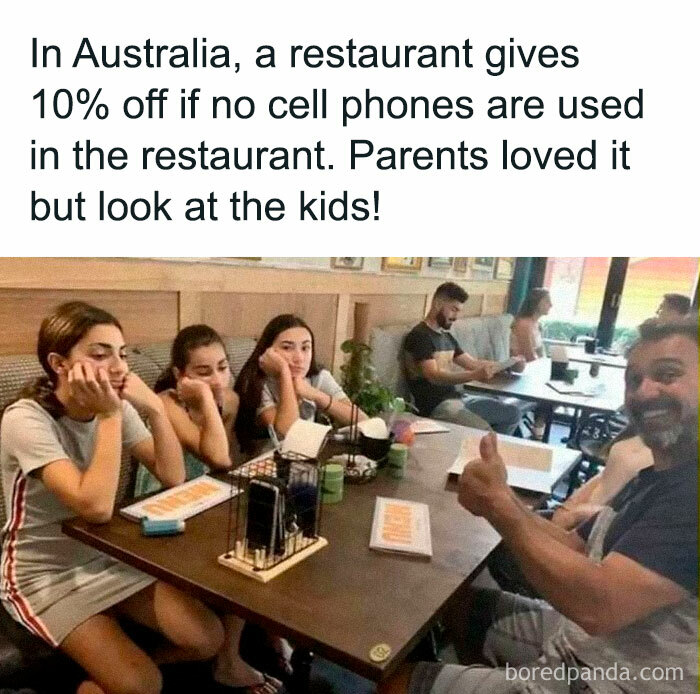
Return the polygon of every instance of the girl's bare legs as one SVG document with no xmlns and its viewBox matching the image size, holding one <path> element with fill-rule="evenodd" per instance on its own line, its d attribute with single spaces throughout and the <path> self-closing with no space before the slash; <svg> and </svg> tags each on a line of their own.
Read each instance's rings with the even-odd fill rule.
<svg viewBox="0 0 700 694">
<path fill-rule="evenodd" d="M 244 620 L 230 614 L 219 617 L 202 603 L 166 583 L 158 581 L 112 608 L 111 613 L 96 615 L 77 627 L 61 644 L 61 649 L 86 670 L 90 679 L 80 685 L 76 694 L 160 694 L 163 680 L 157 664 L 195 660 L 207 660 L 218 655 L 214 673 L 215 679 L 222 684 L 234 687 L 250 686 L 264 682 L 265 678 L 241 659 L 238 651 Z M 169 642 L 149 656 L 132 641 L 119 626 L 116 616 L 125 616 L 164 635 Z"/>
<path fill-rule="evenodd" d="M 223 627 L 217 615 L 197 599 L 191 597 L 174 587 L 161 581 L 156 581 L 145 589 L 127 599 L 113 608 L 116 614 L 127 617 L 165 636 L 169 643 L 161 647 L 151 655 L 159 664 L 197 660 L 207 660 L 214 657 L 221 649 L 224 639 Z"/>
<path fill-rule="evenodd" d="M 239 648 L 241 635 L 245 622 L 240 618 L 230 613 L 220 616 L 224 626 L 224 644 L 217 657 L 214 668 L 214 679 L 221 684 L 232 686 L 248 686 L 264 682 L 263 675 L 243 661 L 239 654 Z"/>
<path fill-rule="evenodd" d="M 104 614 L 100 614 L 90 618 L 73 630 L 61 644 L 60 649 L 87 671 L 90 680 L 82 683 L 77 690 L 78 694 L 159 694 L 162 687 L 162 677 L 157 665 L 124 633 L 115 618 Z"/>
</svg>

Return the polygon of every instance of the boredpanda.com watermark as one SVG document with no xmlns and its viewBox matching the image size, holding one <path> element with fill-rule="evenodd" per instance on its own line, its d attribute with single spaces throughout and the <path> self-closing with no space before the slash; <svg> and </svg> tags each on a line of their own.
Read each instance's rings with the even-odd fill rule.
<svg viewBox="0 0 700 694">
<path fill-rule="evenodd" d="M 629 682 L 636 681 L 665 682 L 670 681 L 679 682 L 683 681 L 684 672 L 682 667 L 645 666 L 638 671 L 632 671 L 628 667 L 615 664 L 606 668 L 582 666 L 570 667 L 563 663 L 554 667 L 535 665 L 515 667 L 507 664 L 505 668 L 507 681 L 557 681 L 570 683 L 579 682 Z"/>
</svg>

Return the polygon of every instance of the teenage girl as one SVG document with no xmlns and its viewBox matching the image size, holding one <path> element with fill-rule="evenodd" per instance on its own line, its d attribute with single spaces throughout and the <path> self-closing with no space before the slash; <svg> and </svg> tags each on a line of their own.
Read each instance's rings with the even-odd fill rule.
<svg viewBox="0 0 700 694">
<path fill-rule="evenodd" d="M 243 367 L 236 381 L 234 389 L 240 396 L 241 406 L 236 423 L 236 432 L 243 449 L 249 448 L 253 431 L 273 427 L 277 436 L 284 437 L 292 424 L 299 418 L 313 420 L 319 413 L 323 413 L 342 426 L 350 423 L 352 406 L 347 396 L 328 370 L 319 367 L 315 358 L 314 336 L 308 325 L 299 317 L 289 314 L 283 314 L 272 319 L 265 328 L 253 352 Z M 359 420 L 366 419 L 366 415 L 360 411 Z"/>
<path fill-rule="evenodd" d="M 157 663 L 217 658 L 219 682 L 235 685 L 243 666 L 219 617 L 202 603 L 176 589 L 62 534 L 61 521 L 77 515 L 97 524 L 109 521 L 114 510 L 123 448 L 144 464 L 165 487 L 175 486 L 186 479 L 181 448 L 161 399 L 128 369 L 121 325 L 110 313 L 78 301 L 60 305 L 40 326 L 37 353 L 45 375 L 25 389 L 20 399 L 5 409 L 0 428 L 0 466 L 9 518 L 3 532 L 0 598 L 5 609 L 29 630 L 76 661 L 88 673 L 77 694 L 157 694 L 163 685 Z M 168 642 L 149 656 L 119 626 L 123 617 L 160 632 Z M 256 691 L 276 691 L 278 683 L 263 679 Z M 144 426 L 137 409 L 148 419 L 150 431 Z"/>
<path fill-rule="evenodd" d="M 210 470 L 225 470 L 231 467 L 232 430 L 235 417 L 238 410 L 238 396 L 232 389 L 230 368 L 223 341 L 216 331 L 205 325 L 193 325 L 182 329 L 174 339 L 171 350 L 171 363 L 156 382 L 154 390 L 160 395 L 169 419 L 184 450 L 186 478 L 191 479 L 206 473 Z M 137 473 L 136 494 L 139 495 L 159 489 L 159 482 L 142 466 Z"/>
</svg>

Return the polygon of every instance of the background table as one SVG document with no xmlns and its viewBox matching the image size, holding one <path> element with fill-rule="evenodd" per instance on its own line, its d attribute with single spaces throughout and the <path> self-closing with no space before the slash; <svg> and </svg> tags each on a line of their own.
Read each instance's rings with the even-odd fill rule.
<svg viewBox="0 0 700 694">
<path fill-rule="evenodd" d="M 603 389 L 599 394 L 592 396 L 559 393 L 547 384 L 551 376 L 551 359 L 541 358 L 527 364 L 523 373 L 518 374 L 500 373 L 488 382 L 470 381 L 465 387 L 466 391 L 489 393 L 514 397 L 536 402 L 545 406 L 551 410 L 543 440 L 548 441 L 551 428 L 551 411 L 553 407 L 560 405 L 576 408 L 577 413 L 588 411 L 615 412 L 623 405 L 625 386 L 623 369 L 601 366 L 599 377 L 592 378 L 585 367 L 581 369 L 574 385 L 584 388 L 594 384 L 603 384 Z"/>
<path fill-rule="evenodd" d="M 343 503 L 323 506 L 321 532 L 330 545 L 267 584 L 260 584 L 218 564 L 217 557 L 229 549 L 226 534 L 229 509 L 225 503 L 188 520 L 186 534 L 167 538 L 142 538 L 138 525 L 117 515 L 106 525 L 91 525 L 79 518 L 64 523 L 65 533 L 188 592 L 219 608 L 232 611 L 377 682 L 394 670 L 452 601 L 479 571 L 500 537 L 483 519 L 474 517 L 459 506 L 456 494 L 446 491 L 447 470 L 453 464 L 466 430 L 451 424 L 449 433 L 420 435 L 411 450 L 404 480 L 391 479 L 384 470 L 375 481 L 361 486 L 346 485 Z M 369 550 L 368 545 L 376 495 L 420 501 L 429 504 L 433 549 L 431 561 Z M 555 455 L 551 484 L 578 461 L 578 452 L 560 448 Z M 371 662 L 368 651 L 380 642 L 391 645 L 391 656 L 381 664 Z"/>
<path fill-rule="evenodd" d="M 624 356 L 618 355 L 594 354 L 589 354 L 581 350 L 569 350 L 568 356 L 570 362 L 584 363 L 589 364 L 598 364 L 615 368 L 625 369 L 627 366 L 627 360 Z"/>
</svg>

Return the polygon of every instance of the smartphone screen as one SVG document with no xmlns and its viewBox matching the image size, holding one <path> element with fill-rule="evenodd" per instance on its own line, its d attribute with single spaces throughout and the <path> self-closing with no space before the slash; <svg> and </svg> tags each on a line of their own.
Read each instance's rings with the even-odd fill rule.
<svg viewBox="0 0 700 694">
<path fill-rule="evenodd" d="M 257 479 L 251 479 L 249 486 L 249 492 L 246 533 L 249 547 L 253 549 L 265 549 L 267 553 L 272 553 L 276 539 L 279 508 L 279 490 L 277 486 L 271 483 Z"/>
</svg>

